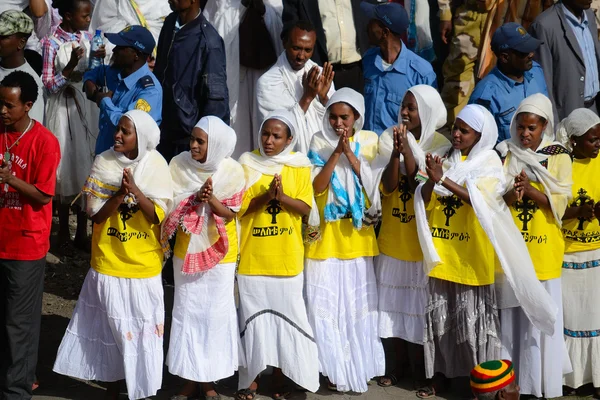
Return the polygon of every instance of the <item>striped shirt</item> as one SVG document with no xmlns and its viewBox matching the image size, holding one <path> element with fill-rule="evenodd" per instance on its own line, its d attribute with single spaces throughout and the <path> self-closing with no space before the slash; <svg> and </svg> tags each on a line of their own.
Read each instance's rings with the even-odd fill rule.
<svg viewBox="0 0 600 400">
<path fill-rule="evenodd" d="M 53 36 L 48 36 L 42 39 L 42 49 L 43 61 L 42 80 L 43 84 L 50 94 L 58 93 L 69 81 L 62 75 L 62 71 L 57 71 L 55 67 L 55 62 L 56 56 L 62 44 L 75 41 L 80 42 L 82 35 L 86 40 L 91 41 L 92 37 L 91 33 L 86 31 L 81 31 L 77 33 L 70 33 L 65 31 L 59 26 L 56 30 Z"/>
</svg>

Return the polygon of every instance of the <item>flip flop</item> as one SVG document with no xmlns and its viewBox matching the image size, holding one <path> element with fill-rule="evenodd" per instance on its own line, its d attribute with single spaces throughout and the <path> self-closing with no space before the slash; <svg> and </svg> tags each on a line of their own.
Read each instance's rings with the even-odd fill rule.
<svg viewBox="0 0 600 400">
<path fill-rule="evenodd" d="M 419 398 L 424 399 L 428 399 L 436 397 L 436 391 L 433 385 L 427 385 L 422 387 L 417 390 L 416 395 Z"/>
<path fill-rule="evenodd" d="M 257 395 L 257 390 L 243 389 L 236 392 L 235 393 L 235 399 L 238 400 L 253 400 L 255 399 Z"/>
<path fill-rule="evenodd" d="M 388 387 L 395 386 L 399 381 L 398 377 L 393 373 L 391 373 L 384 376 L 380 377 L 377 381 L 378 386 L 383 387 Z M 389 380 L 389 383 L 385 383 L 382 381 L 386 379 Z"/>
</svg>

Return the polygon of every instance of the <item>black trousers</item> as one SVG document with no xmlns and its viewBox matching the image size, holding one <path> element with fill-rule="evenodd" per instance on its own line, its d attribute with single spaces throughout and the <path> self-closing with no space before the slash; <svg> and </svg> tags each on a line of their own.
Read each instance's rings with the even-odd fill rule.
<svg viewBox="0 0 600 400">
<path fill-rule="evenodd" d="M 42 260 L 24 261 L 0 259 L 0 320 L 2 324 L 0 332 L 0 400 L 28 400 L 32 398 L 32 388 L 35 378 L 41 322 L 42 302 L 46 261 L 45 256 Z"/>
<path fill-rule="evenodd" d="M 334 79 L 335 90 L 345 87 L 351 88 L 362 94 L 364 90 L 364 77 L 363 75 L 362 60 L 354 63 L 342 65 L 343 64 L 333 64 L 333 68 L 335 73 Z"/>
</svg>

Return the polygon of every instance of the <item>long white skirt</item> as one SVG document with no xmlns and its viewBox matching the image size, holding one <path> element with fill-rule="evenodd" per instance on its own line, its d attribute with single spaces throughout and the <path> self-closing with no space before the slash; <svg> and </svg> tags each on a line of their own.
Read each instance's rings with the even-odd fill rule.
<svg viewBox="0 0 600 400">
<path fill-rule="evenodd" d="M 375 268 L 377 280 L 379 319 L 379 336 L 383 338 L 400 338 L 409 342 L 422 345 L 424 340 L 425 312 L 427 301 L 427 292 L 428 276 L 424 273 L 422 261 L 414 262 L 400 260 L 381 253 L 375 260 Z"/>
<path fill-rule="evenodd" d="M 521 395 L 533 395 L 537 397 L 553 398 L 562 396 L 563 375 L 572 370 L 563 335 L 563 322 L 561 278 L 541 282 L 544 287 L 559 308 L 553 337 L 546 335 L 533 326 L 520 307 L 500 310 L 501 329 L 502 357 L 513 361 L 517 375 L 517 381 L 521 389 Z"/>
<path fill-rule="evenodd" d="M 73 315 L 59 349 L 53 370 L 58 373 L 84 380 L 96 380 L 104 382 L 126 381 L 129 399 L 137 399 L 155 395 L 162 385 L 164 314 L 163 290 L 161 276 L 141 279 L 118 278 L 102 274 L 90 269 L 84 281 Z"/>
<path fill-rule="evenodd" d="M 62 202 L 68 202 L 80 192 L 87 178 L 93 162 L 96 140 L 98 133 L 98 127 L 99 109 L 94 103 L 87 100 L 82 88 L 82 82 L 70 84 L 74 89 L 75 97 L 66 98 L 64 90 L 49 97 L 46 108 L 46 126 L 58 139 L 61 151 L 61 159 L 57 171 L 56 195 L 60 197 Z"/>
<path fill-rule="evenodd" d="M 372 377 L 385 375 L 385 358 L 382 343 L 378 334 L 377 287 L 372 256 L 347 260 L 332 259 L 322 260 L 306 259 L 306 291 L 309 319 L 314 331 L 319 351 L 320 370 L 332 383 L 336 384 L 339 391 L 367 392 L 368 388 L 367 383 Z"/>
<path fill-rule="evenodd" d="M 597 389 L 600 385 L 600 250 L 593 250 L 584 252 L 565 254 L 562 272 L 562 282 L 564 326 L 565 340 L 567 348 L 573 368 L 573 372 L 565 375 L 563 383 L 572 388 L 577 388 L 591 382 Z"/>
<path fill-rule="evenodd" d="M 280 368 L 285 376 L 309 391 L 316 392 L 319 388 L 319 377 L 317 348 L 312 329 L 309 323 L 303 298 L 304 275 L 300 274 L 292 277 L 281 277 L 238 275 L 238 285 L 240 300 L 239 311 L 240 333 L 247 363 L 247 368 L 241 367 L 239 375 L 239 389 L 248 388 L 255 378 L 269 366 Z"/>
<path fill-rule="evenodd" d="M 181 271 L 183 260 L 174 256 L 173 261 L 175 288 L 174 306 L 169 348 L 166 364 L 172 374 L 197 382 L 212 382 L 229 377 L 238 369 L 239 359 L 238 349 L 240 343 L 234 294 L 234 287 L 236 263 L 219 264 L 206 272 L 193 275 L 184 275 Z"/>
</svg>

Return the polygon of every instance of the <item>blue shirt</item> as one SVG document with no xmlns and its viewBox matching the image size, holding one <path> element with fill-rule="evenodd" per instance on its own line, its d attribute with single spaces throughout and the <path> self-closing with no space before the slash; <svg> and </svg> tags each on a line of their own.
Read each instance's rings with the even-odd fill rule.
<svg viewBox="0 0 600 400">
<path fill-rule="evenodd" d="M 388 69 L 384 69 L 380 48 L 370 48 L 363 57 L 363 72 L 365 80 L 364 96 L 366 109 L 364 129 L 374 131 L 379 135 L 387 128 L 398 124 L 398 116 L 402 100 L 407 90 L 413 86 L 420 84 L 425 84 L 436 87 L 436 76 L 430 63 L 409 50 L 406 46 L 402 44 L 402 49 L 396 60 Z"/>
<path fill-rule="evenodd" d="M 522 100 L 531 95 L 538 93 L 548 96 L 547 87 L 542 68 L 538 63 L 534 61 L 533 66 L 530 70 L 525 72 L 523 82 L 517 82 L 503 74 L 496 66 L 476 86 L 469 100 L 469 104 L 478 104 L 484 106 L 491 112 L 495 119 L 498 127 L 498 142 L 510 138 L 510 126 L 512 119 L 514 113 L 520 104 Z"/>
<path fill-rule="evenodd" d="M 594 99 L 600 90 L 599 74 L 594 42 L 591 32 L 589 28 L 587 14 L 583 12 L 582 22 L 561 3 L 567 21 L 577 40 L 584 59 L 585 72 L 584 100 L 589 101 Z"/>
<path fill-rule="evenodd" d="M 160 83 L 150 70 L 147 63 L 139 69 L 123 79 L 118 69 L 103 65 L 84 73 L 84 82 L 90 80 L 99 86 L 106 86 L 113 94 L 112 98 L 104 97 L 100 103 L 99 132 L 96 144 L 95 153 L 100 154 L 113 146 L 114 141 L 113 136 L 117 125 L 123 114 L 130 110 L 136 109 L 148 112 L 159 125 L 161 121 L 162 105 L 162 89 Z"/>
</svg>

